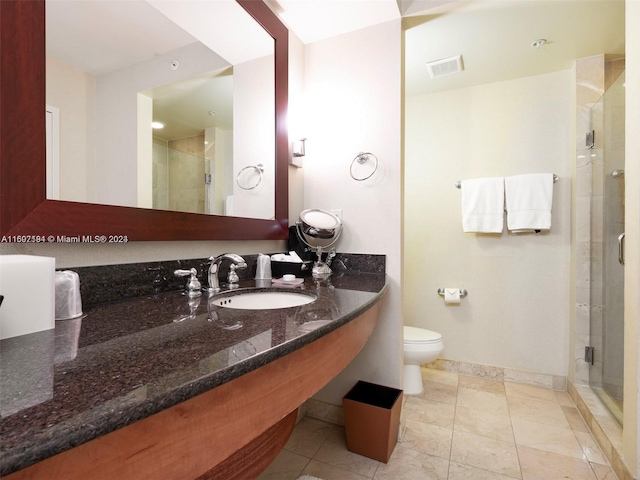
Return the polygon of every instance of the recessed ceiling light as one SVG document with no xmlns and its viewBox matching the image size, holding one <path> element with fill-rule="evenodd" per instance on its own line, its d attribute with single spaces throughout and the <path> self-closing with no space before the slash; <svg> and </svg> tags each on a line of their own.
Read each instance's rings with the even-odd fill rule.
<svg viewBox="0 0 640 480">
<path fill-rule="evenodd" d="M 164 128 L 165 125 L 163 123 L 154 121 L 154 122 L 151 123 L 152 128 L 155 129 L 160 129 Z"/>
</svg>

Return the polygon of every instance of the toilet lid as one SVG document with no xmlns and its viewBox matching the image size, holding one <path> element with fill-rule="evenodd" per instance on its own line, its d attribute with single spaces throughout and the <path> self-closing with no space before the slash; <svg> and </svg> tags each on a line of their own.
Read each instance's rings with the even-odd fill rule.
<svg viewBox="0 0 640 480">
<path fill-rule="evenodd" d="M 421 344 L 428 343 L 434 343 L 442 340 L 442 336 L 438 333 L 430 330 L 414 327 L 404 326 L 404 343 L 414 344 L 421 343 Z"/>
</svg>

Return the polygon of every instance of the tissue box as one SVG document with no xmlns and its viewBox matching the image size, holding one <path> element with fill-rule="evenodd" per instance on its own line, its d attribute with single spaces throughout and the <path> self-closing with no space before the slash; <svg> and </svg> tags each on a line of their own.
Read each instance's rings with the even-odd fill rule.
<svg viewBox="0 0 640 480">
<path fill-rule="evenodd" d="M 271 263 L 272 278 L 280 278 L 286 274 L 294 274 L 298 278 L 308 277 L 311 276 L 313 264 L 311 261 L 301 263 L 287 262 L 276 261 L 272 260 Z"/>
<path fill-rule="evenodd" d="M 5 255 L 0 257 L 0 293 L 4 298 L 0 307 L 0 339 L 4 339 L 55 328 L 54 316 L 55 308 L 55 258 L 25 255 Z"/>
</svg>

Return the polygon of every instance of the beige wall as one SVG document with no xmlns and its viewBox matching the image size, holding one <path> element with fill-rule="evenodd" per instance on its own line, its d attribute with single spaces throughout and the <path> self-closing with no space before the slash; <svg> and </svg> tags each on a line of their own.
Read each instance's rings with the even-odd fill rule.
<svg viewBox="0 0 640 480">
<path fill-rule="evenodd" d="M 305 137 L 306 126 L 304 122 L 305 105 L 304 98 L 305 76 L 305 46 L 293 32 L 289 32 L 289 89 L 288 120 L 289 145 Z M 303 169 L 290 165 L 288 170 L 289 180 L 289 213 L 290 225 L 296 221 L 300 212 L 304 209 L 304 167 L 306 160 L 302 158 Z M 291 159 L 291 152 L 289 152 L 289 159 Z"/>
<path fill-rule="evenodd" d="M 571 72 L 554 73 L 410 98 L 406 99 L 404 285 L 405 323 L 442 333 L 445 347 L 443 358 L 556 375 L 567 375 L 569 340 L 569 297 L 571 153 Z M 550 233 L 511 235 L 505 231 L 500 235 L 463 233 L 461 223 L 461 191 L 454 187 L 455 181 L 478 177 L 503 176 L 551 171 L 560 177 L 554 187 L 552 227 Z M 468 293 L 459 306 L 446 306 L 436 291 L 442 287 L 466 288 Z"/>
<path fill-rule="evenodd" d="M 47 58 L 46 68 L 47 72 L 46 99 L 47 104 L 60 109 L 60 198 L 64 200 L 90 202 L 95 198 L 95 152 L 93 147 L 95 139 L 95 78 L 82 71 L 51 58 Z"/>
<path fill-rule="evenodd" d="M 254 218 L 274 218 L 275 213 L 274 194 L 275 189 L 274 154 L 275 149 L 274 134 L 275 129 L 274 78 L 274 69 L 273 56 L 266 56 L 234 66 L 233 77 L 233 145 L 234 197 L 233 202 L 234 216 Z M 236 180 L 238 174 L 243 168 L 255 166 L 261 164 L 265 166 L 261 181 L 254 168 L 249 168 L 240 175 L 239 184 Z"/>
<path fill-rule="evenodd" d="M 342 209 L 344 229 L 336 248 L 341 252 L 386 254 L 386 269 L 390 286 L 385 298 L 377 328 L 361 353 L 340 375 L 315 397 L 319 400 L 339 405 L 342 397 L 357 380 L 365 380 L 397 388 L 401 386 L 402 363 L 401 226 L 401 23 L 399 19 L 307 45 L 305 52 L 305 94 L 306 156 L 304 160 L 304 208 Z M 354 157 L 362 151 L 375 153 L 380 161 L 379 171 L 368 181 L 358 183 L 349 175 L 349 167 Z"/>
</svg>

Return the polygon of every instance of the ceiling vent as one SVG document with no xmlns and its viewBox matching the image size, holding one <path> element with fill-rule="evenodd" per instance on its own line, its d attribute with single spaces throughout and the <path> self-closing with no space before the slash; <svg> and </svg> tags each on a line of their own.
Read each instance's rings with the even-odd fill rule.
<svg viewBox="0 0 640 480">
<path fill-rule="evenodd" d="M 462 55 L 455 56 L 430 62 L 427 63 L 428 72 L 431 78 L 435 78 L 454 73 L 462 72 L 464 68 L 462 60 Z"/>
</svg>

